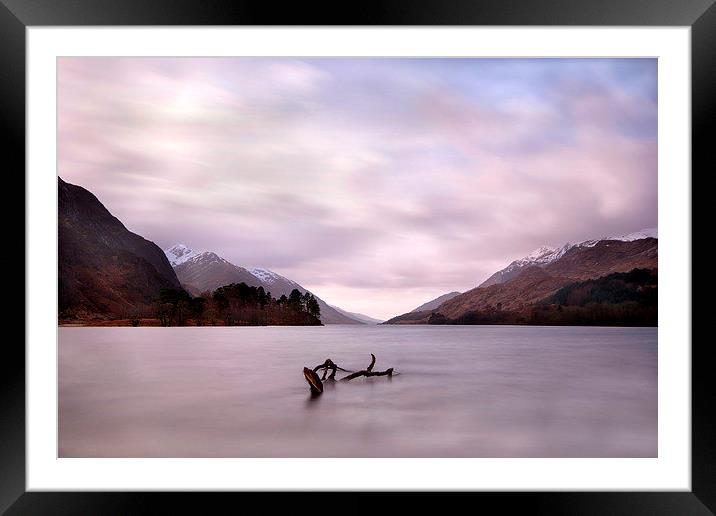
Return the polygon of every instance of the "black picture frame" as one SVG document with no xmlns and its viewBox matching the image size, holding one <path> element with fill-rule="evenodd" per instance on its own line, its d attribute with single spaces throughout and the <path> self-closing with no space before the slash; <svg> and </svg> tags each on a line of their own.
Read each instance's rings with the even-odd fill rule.
<svg viewBox="0 0 716 516">
<path fill-rule="evenodd" d="M 716 168 L 709 138 L 716 124 L 716 0 L 531 0 L 445 0 L 399 0 L 353 4 L 285 3 L 278 5 L 248 1 L 154 0 L 0 0 L 0 130 L 4 144 L 5 182 L 14 181 L 12 192 L 24 191 L 25 149 L 25 88 L 26 28 L 34 26 L 131 25 L 534 25 L 691 26 L 692 62 L 692 170 L 701 170 L 702 176 Z M 0 510 L 12 514 L 120 514 L 185 512 L 213 513 L 212 507 L 247 502 L 248 493 L 136 493 L 25 492 L 25 354 L 19 338 L 7 339 L 3 345 L 0 402 L 1 437 L 0 442 Z M 688 492 L 626 492 L 472 493 L 470 504 L 498 503 L 501 511 L 518 509 L 553 514 L 713 514 L 716 510 L 716 427 L 713 411 L 714 389 L 708 352 L 708 341 L 694 342 L 692 349 L 692 490 Z M 14 222 L 16 253 L 25 238 L 24 229 L 17 224 L 17 208 L 4 220 Z M 692 259 L 693 270 L 706 270 Z M 275 502 L 260 501 L 265 509 Z M 20 261 L 15 255 L 13 265 L 16 269 Z M 669 344 L 689 346 L 689 341 Z M 704 219 L 692 215 L 695 224 Z"/>
</svg>

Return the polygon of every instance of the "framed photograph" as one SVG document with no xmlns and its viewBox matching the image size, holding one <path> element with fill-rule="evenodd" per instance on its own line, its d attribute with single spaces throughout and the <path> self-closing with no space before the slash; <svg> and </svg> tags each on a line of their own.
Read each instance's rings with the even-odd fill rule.
<svg viewBox="0 0 716 516">
<path fill-rule="evenodd" d="M 1 508 L 11 514 L 133 513 L 167 511 L 165 492 L 203 492 L 181 502 L 180 511 L 206 510 L 210 492 L 285 491 L 468 491 L 497 497 L 504 506 L 547 513 L 711 514 L 716 506 L 710 378 L 704 344 L 692 345 L 692 168 L 713 165 L 706 134 L 714 119 L 716 7 L 710 1 L 601 3 L 540 0 L 515 10 L 498 1 L 365 5 L 354 15 L 196 2 L 59 2 L 2 0 L 3 129 L 25 197 L 25 347 L 10 346 L 4 376 Z"/>
</svg>

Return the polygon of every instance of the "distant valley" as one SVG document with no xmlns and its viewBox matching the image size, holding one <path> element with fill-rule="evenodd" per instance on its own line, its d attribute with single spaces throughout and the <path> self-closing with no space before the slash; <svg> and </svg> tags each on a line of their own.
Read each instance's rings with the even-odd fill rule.
<svg viewBox="0 0 716 516">
<path fill-rule="evenodd" d="M 91 192 L 58 178 L 58 246 L 59 252 L 58 317 L 61 322 L 92 322 L 96 324 L 110 324 L 114 321 L 130 321 L 134 324 L 155 324 L 158 319 L 163 325 L 206 324 L 354 324 L 551 324 L 632 325 L 653 326 L 657 323 L 658 237 L 656 229 L 647 229 L 626 235 L 599 238 L 553 248 L 544 246 L 509 264 L 478 285 L 463 292 L 449 292 L 385 322 L 331 305 L 293 280 L 266 268 L 239 266 L 213 251 L 197 251 L 184 244 L 177 244 L 163 251 L 156 244 L 128 230 Z"/>
<path fill-rule="evenodd" d="M 360 313 L 352 312 L 348 312 L 343 310 L 335 306 L 331 306 L 340 313 L 348 317 L 352 318 L 369 325 L 381 324 L 384 320 L 377 319 Z"/>
</svg>

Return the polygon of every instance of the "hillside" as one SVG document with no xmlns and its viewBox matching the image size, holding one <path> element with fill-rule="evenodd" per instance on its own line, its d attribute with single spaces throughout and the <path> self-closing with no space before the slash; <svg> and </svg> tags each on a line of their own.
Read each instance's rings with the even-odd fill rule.
<svg viewBox="0 0 716 516">
<path fill-rule="evenodd" d="M 265 268 L 254 268 L 248 269 L 234 264 L 211 251 L 195 251 L 183 244 L 176 244 L 164 252 L 171 262 L 182 285 L 186 290 L 194 295 L 200 295 L 205 292 L 212 292 L 218 288 L 226 285 L 244 283 L 250 286 L 263 287 L 265 291 L 277 298 L 283 295 L 288 296 L 293 289 L 297 289 L 303 294 L 308 290 L 296 282 Z M 320 298 L 316 297 L 321 310 L 321 321 L 325 324 L 365 324 L 365 321 L 352 317 L 347 312 L 337 310 Z"/>
<path fill-rule="evenodd" d="M 249 271 L 231 263 L 212 252 L 202 252 L 174 266 L 177 276 L 184 287 L 194 295 L 198 295 L 206 291 L 210 292 L 221 286 L 243 282 L 248 285 L 257 286 L 261 284 Z"/>
<path fill-rule="evenodd" d="M 331 307 L 340 313 L 348 317 L 369 325 L 381 324 L 384 321 L 359 313 L 346 311 L 338 307 L 331 305 Z"/>
<path fill-rule="evenodd" d="M 111 214 L 93 194 L 81 187 L 67 183 L 58 177 L 58 316 L 63 319 L 119 318 L 147 312 L 162 288 L 180 288 L 180 283 L 162 250 L 152 242 L 130 231 L 115 217 Z"/>
<path fill-rule="evenodd" d="M 442 295 L 419 306 L 410 312 L 420 312 L 428 310 L 432 310 L 438 308 L 442 304 L 447 301 L 461 294 L 456 291 Z"/>
<path fill-rule="evenodd" d="M 644 238 L 636 240 L 607 240 L 597 241 L 588 246 L 574 246 L 566 250 L 559 258 L 542 266 L 534 265 L 526 267 L 508 281 L 474 288 L 443 303 L 436 309 L 402 315 L 389 320 L 387 324 L 422 324 L 458 321 L 468 324 L 477 322 L 480 313 L 501 312 L 499 319 L 503 322 L 524 322 L 526 316 L 531 313 L 535 306 L 570 283 L 603 277 L 613 273 L 631 271 L 636 268 L 656 271 L 658 259 L 658 240 L 654 238 Z"/>
<path fill-rule="evenodd" d="M 507 282 L 518 275 L 527 268 L 533 266 L 544 267 L 561 258 L 567 251 L 577 248 L 587 248 L 592 247 L 599 242 L 608 240 L 617 241 L 631 241 L 651 238 L 656 239 L 658 234 L 657 228 L 646 228 L 635 232 L 623 235 L 618 235 L 583 241 L 575 243 L 567 243 L 558 248 L 554 248 L 546 245 L 540 247 L 524 257 L 512 262 L 506 267 L 496 272 L 478 286 L 485 287 L 495 284 Z"/>
</svg>

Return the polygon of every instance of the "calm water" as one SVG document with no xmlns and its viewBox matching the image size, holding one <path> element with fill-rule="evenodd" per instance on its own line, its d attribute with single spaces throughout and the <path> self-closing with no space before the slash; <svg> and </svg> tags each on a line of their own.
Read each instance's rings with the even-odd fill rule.
<svg viewBox="0 0 716 516">
<path fill-rule="evenodd" d="M 330 326 L 326 327 L 212 328 L 59 328 L 59 453 L 61 457 L 310 457 L 638 457 L 657 456 L 657 328 L 619 328 L 460 326 Z M 329 357 L 345 369 L 363 369 L 369 364 L 371 351 L 377 355 L 376 371 L 391 367 L 401 374 L 391 378 L 379 377 L 329 385 L 322 396 L 312 399 L 302 373 L 303 365 L 313 367 Z"/>
</svg>

